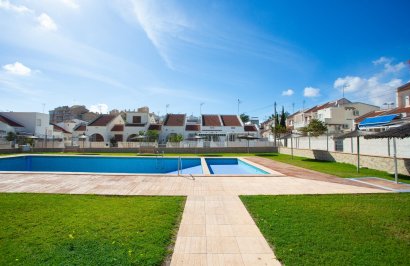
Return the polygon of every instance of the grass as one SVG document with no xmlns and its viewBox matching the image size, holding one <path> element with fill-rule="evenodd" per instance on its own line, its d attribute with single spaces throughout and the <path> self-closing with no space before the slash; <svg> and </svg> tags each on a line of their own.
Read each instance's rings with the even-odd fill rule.
<svg viewBox="0 0 410 266">
<path fill-rule="evenodd" d="M 0 265 L 12 265 L 17 263 L 23 265 L 161 265 L 169 253 L 168 249 L 176 232 L 185 199 L 184 197 L 145 197 L 78 195 L 28 194 L 0 194 Z"/>
<path fill-rule="evenodd" d="M 301 157 L 294 156 L 293 160 L 291 155 L 281 154 L 262 154 L 261 156 L 277 161 L 312 170 L 333 175 L 344 178 L 361 177 L 378 177 L 390 180 L 394 180 L 394 174 L 389 173 L 382 171 L 366 168 L 360 168 L 360 173 L 357 173 L 357 169 L 355 165 L 345 163 L 331 162 L 327 161 L 323 161 Z M 410 183 L 410 176 L 404 175 L 399 174 L 398 176 L 401 182 Z"/>
<path fill-rule="evenodd" d="M 408 265 L 410 261 L 410 193 L 402 194 L 355 195 L 328 195 L 251 196 L 241 196 L 242 200 L 250 212 L 261 231 L 269 243 L 273 245 L 277 258 L 286 265 Z"/>
</svg>

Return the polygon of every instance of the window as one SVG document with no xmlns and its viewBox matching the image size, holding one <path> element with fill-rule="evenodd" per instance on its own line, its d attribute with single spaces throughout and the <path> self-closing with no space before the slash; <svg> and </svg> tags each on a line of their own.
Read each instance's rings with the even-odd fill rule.
<svg viewBox="0 0 410 266">
<path fill-rule="evenodd" d="M 36 126 L 41 126 L 41 119 L 36 119 Z"/>
<path fill-rule="evenodd" d="M 141 116 L 133 116 L 133 123 L 138 124 L 142 123 L 141 122 Z"/>
<path fill-rule="evenodd" d="M 359 110 L 353 110 L 353 115 L 355 116 L 359 116 Z"/>
<path fill-rule="evenodd" d="M 343 152 L 343 139 L 335 139 L 335 151 L 339 151 Z"/>
</svg>

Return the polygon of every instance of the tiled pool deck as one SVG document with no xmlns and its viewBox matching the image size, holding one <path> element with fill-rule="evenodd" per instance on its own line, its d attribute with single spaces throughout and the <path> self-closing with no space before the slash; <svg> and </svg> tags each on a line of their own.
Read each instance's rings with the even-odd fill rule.
<svg viewBox="0 0 410 266">
<path fill-rule="evenodd" d="M 276 175 L 262 176 L 180 176 L 105 175 L 65 174 L 16 174 L 0 174 L 0 192 L 66 193 L 71 194 L 104 194 L 127 195 L 184 195 L 188 196 L 170 265 L 279 265 L 272 250 L 264 238 L 237 195 L 249 195 L 314 194 L 359 193 L 384 193 L 388 191 L 375 188 L 369 185 L 320 173 L 257 157 L 249 157 L 247 160 L 278 172 Z"/>
</svg>

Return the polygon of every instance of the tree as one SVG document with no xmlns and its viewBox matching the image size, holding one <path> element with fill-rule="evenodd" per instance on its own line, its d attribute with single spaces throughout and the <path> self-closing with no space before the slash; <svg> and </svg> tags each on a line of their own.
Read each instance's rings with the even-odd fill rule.
<svg viewBox="0 0 410 266">
<path fill-rule="evenodd" d="M 302 129 L 301 131 L 305 133 L 309 133 L 313 136 L 318 136 L 323 134 L 327 131 L 327 127 L 324 122 L 321 121 L 317 119 L 312 119 L 307 127 Z"/>
<path fill-rule="evenodd" d="M 157 141 L 159 136 L 159 132 L 156 130 L 148 130 L 146 133 L 147 140 L 150 142 L 152 142 Z"/>
<path fill-rule="evenodd" d="M 280 123 L 281 127 L 286 128 L 286 120 L 287 116 L 284 110 L 284 108 L 282 105 L 282 109 L 280 119 Z"/>
<path fill-rule="evenodd" d="M 174 134 L 170 135 L 168 140 L 171 142 L 181 142 L 183 140 L 183 136 L 180 134 Z"/>
<path fill-rule="evenodd" d="M 243 113 L 239 115 L 241 116 L 240 117 L 243 123 L 249 122 L 250 120 L 249 116 Z"/>
<path fill-rule="evenodd" d="M 277 114 L 276 113 L 275 122 L 276 123 L 272 124 L 272 133 L 275 133 L 280 135 L 282 133 L 286 133 L 287 131 L 286 126 L 287 125 L 283 126 L 281 124 L 282 121 L 279 122 L 279 115 Z M 275 126 L 276 124 L 276 128 Z"/>
<path fill-rule="evenodd" d="M 9 141 L 15 141 L 17 137 L 17 136 L 13 131 L 12 133 L 11 131 L 7 133 L 6 140 Z"/>
</svg>

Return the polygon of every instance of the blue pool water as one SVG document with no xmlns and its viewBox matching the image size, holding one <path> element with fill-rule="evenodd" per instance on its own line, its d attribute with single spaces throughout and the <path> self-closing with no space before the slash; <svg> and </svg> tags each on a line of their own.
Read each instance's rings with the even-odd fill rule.
<svg viewBox="0 0 410 266">
<path fill-rule="evenodd" d="M 269 173 L 251 165 L 235 158 L 208 158 L 207 157 L 206 162 L 211 173 L 212 174 L 269 174 Z"/>
<path fill-rule="evenodd" d="M 178 158 L 143 158 L 121 157 L 111 157 L 73 156 L 21 156 L 17 157 L 0 158 L 0 171 L 26 171 L 49 172 L 80 172 L 103 173 L 124 173 L 177 174 L 178 168 L 177 169 Z M 181 174 L 203 174 L 200 158 L 181 158 L 182 169 Z"/>
</svg>

